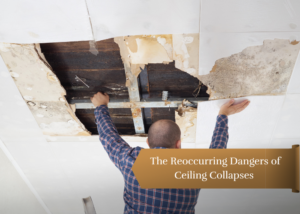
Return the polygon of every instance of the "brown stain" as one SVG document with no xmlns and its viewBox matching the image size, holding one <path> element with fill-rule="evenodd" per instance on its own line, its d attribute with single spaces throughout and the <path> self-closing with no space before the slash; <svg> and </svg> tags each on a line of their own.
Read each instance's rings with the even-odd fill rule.
<svg viewBox="0 0 300 214">
<path fill-rule="evenodd" d="M 215 64 L 210 72 L 211 73 L 216 71 L 217 65 Z"/>
<path fill-rule="evenodd" d="M 141 109 L 139 108 L 133 108 L 132 111 L 132 117 L 135 118 L 141 117 Z"/>
<path fill-rule="evenodd" d="M 88 131 L 83 131 L 78 133 L 74 136 L 91 136 L 91 133 Z"/>
<path fill-rule="evenodd" d="M 50 73 L 47 73 L 47 76 L 48 80 L 52 81 L 53 82 L 57 82 L 58 80 L 56 76 Z"/>
<path fill-rule="evenodd" d="M 132 53 L 136 53 L 138 49 L 137 42 L 136 43 L 136 38 L 139 38 L 136 36 L 129 36 L 124 38 L 126 43 L 126 44 Z"/>
<path fill-rule="evenodd" d="M 169 105 L 170 103 L 171 105 L 171 102 L 166 100 L 165 102 L 165 106 Z"/>
<path fill-rule="evenodd" d="M 290 44 L 295 45 L 296 45 L 300 42 L 295 40 L 291 42 L 290 43 Z"/>
<path fill-rule="evenodd" d="M 28 32 L 29 35 L 34 38 L 39 38 L 39 35 L 33 32 Z"/>
</svg>

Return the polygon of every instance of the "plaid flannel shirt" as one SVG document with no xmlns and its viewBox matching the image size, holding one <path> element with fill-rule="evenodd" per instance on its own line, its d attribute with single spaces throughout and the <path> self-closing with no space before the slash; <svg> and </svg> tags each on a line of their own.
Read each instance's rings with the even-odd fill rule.
<svg viewBox="0 0 300 214">
<path fill-rule="evenodd" d="M 95 115 L 99 136 L 100 134 L 100 140 L 104 147 L 110 158 L 123 175 L 125 183 L 124 192 L 124 201 L 125 203 L 124 214 L 151 213 L 158 213 L 163 214 L 167 213 L 190 214 L 195 213 L 195 208 L 200 190 L 200 189 L 141 189 L 132 171 L 132 167 L 138 155 L 142 148 L 140 147 L 131 148 L 119 135 L 110 117 L 107 106 L 102 105 L 97 107 L 95 110 Z M 228 135 L 227 116 L 221 115 L 217 117 L 217 121 L 210 148 L 227 148 Z M 158 149 L 164 147 L 157 147 Z"/>
</svg>

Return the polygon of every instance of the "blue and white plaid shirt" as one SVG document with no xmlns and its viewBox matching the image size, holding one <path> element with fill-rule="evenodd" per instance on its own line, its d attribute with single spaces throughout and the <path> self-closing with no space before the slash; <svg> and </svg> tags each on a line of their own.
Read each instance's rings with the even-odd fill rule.
<svg viewBox="0 0 300 214">
<path fill-rule="evenodd" d="M 100 134 L 100 140 L 104 147 L 110 158 L 123 175 L 125 183 L 124 192 L 124 200 L 125 204 L 124 213 L 126 214 L 149 213 L 149 214 L 158 213 L 163 214 L 167 213 L 190 214 L 195 213 L 195 208 L 200 190 L 200 189 L 141 189 L 132 171 L 132 167 L 139 153 L 143 148 L 139 147 L 131 148 L 119 135 L 111 119 L 107 106 L 102 105 L 95 108 L 95 115 L 99 136 Z M 226 148 L 228 140 L 228 120 L 227 116 L 221 115 L 217 117 L 217 121 L 210 148 Z"/>
</svg>

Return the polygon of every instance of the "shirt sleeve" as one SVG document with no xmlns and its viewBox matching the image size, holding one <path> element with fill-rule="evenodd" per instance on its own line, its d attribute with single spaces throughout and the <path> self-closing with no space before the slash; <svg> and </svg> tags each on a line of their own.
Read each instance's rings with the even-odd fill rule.
<svg viewBox="0 0 300 214">
<path fill-rule="evenodd" d="M 109 114 L 108 107 L 104 105 L 101 105 L 96 108 L 94 112 L 97 126 L 97 129 L 99 134 L 99 138 L 104 148 L 115 165 L 120 169 L 122 164 L 121 163 L 124 158 L 125 158 L 132 148 L 121 138 L 117 131 Z"/>
<path fill-rule="evenodd" d="M 209 148 L 227 148 L 227 144 L 229 136 L 228 133 L 228 117 L 225 115 L 218 115 L 212 139 L 212 141 Z"/>
</svg>

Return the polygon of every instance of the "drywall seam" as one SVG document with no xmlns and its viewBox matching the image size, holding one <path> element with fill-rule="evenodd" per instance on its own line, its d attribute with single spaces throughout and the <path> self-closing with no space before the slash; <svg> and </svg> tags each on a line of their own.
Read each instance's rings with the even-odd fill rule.
<svg viewBox="0 0 300 214">
<path fill-rule="evenodd" d="M 93 40 L 90 40 L 89 43 L 90 47 L 89 51 L 94 55 L 97 56 L 99 52 L 98 51 L 96 41 L 95 42 L 94 30 L 91 19 L 87 3 L 87 1 L 85 0 L 85 4 L 87 12 L 89 17 L 89 21 L 90 25 L 93 38 Z"/>
<path fill-rule="evenodd" d="M 35 189 L 27 178 L 22 170 L 9 151 L 6 147 L 4 143 L 3 143 L 1 139 L 0 140 L 0 149 L 2 149 L 2 150 L 14 167 L 20 176 L 26 184 L 30 190 L 39 202 L 42 207 L 43 207 L 47 214 L 52 214 L 44 202 L 36 191 Z"/>
</svg>

